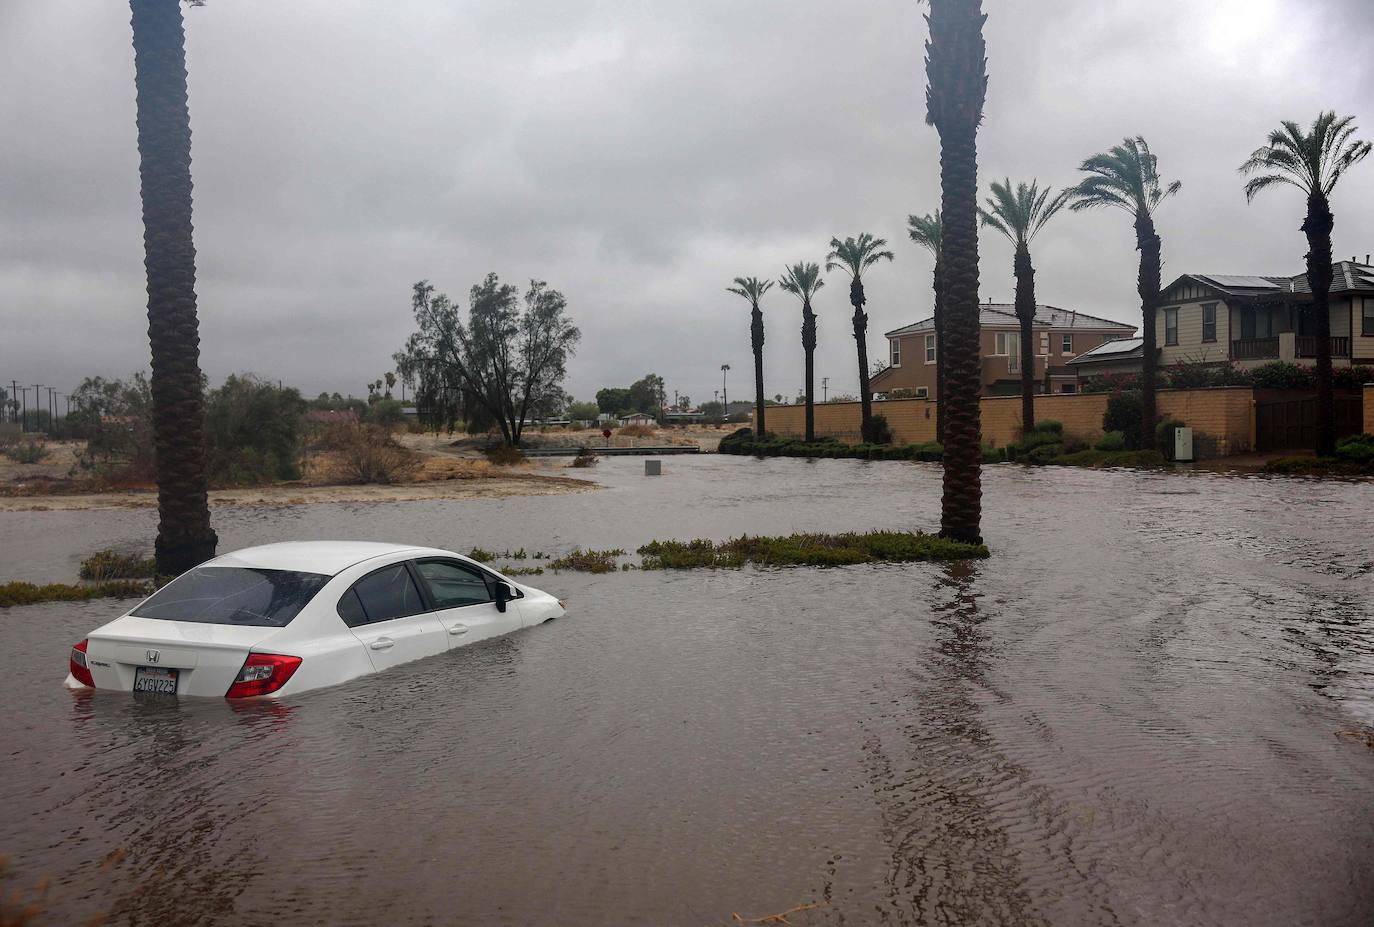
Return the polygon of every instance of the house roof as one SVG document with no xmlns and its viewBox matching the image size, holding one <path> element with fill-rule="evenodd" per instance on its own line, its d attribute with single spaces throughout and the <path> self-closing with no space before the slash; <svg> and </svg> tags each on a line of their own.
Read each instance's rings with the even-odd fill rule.
<svg viewBox="0 0 1374 927">
<path fill-rule="evenodd" d="M 1224 295 L 1241 298 L 1291 295 L 1296 296 L 1311 295 L 1306 273 L 1290 276 L 1279 276 L 1200 274 L 1185 274 L 1165 288 L 1165 292 L 1184 282 L 1193 281 L 1204 285 Z M 1333 278 L 1330 292 L 1334 294 L 1351 293 L 1374 293 L 1374 266 L 1353 261 L 1339 261 L 1332 264 Z"/>
<path fill-rule="evenodd" d="M 1115 332 L 1134 332 L 1135 326 L 1049 305 L 1037 304 L 1033 326 L 1041 328 L 1095 330 L 1107 330 Z M 1012 304 L 982 303 L 980 307 L 979 326 L 983 328 L 1018 327 L 1019 323 Z M 931 317 L 885 333 L 886 338 L 913 333 L 934 331 L 934 318 Z"/>
<path fill-rule="evenodd" d="M 1107 341 L 1064 362 L 1069 365 L 1090 364 L 1088 363 L 1126 360 L 1143 357 L 1143 338 L 1134 337 Z"/>
</svg>

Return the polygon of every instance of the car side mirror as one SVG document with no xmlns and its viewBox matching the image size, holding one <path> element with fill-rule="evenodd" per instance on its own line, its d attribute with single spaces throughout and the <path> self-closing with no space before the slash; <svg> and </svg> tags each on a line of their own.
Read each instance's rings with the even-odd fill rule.
<svg viewBox="0 0 1374 927">
<path fill-rule="evenodd" d="M 514 589 L 506 582 L 498 580 L 495 584 L 495 603 L 498 611 L 504 613 L 507 609 L 507 602 L 517 597 Z"/>
</svg>

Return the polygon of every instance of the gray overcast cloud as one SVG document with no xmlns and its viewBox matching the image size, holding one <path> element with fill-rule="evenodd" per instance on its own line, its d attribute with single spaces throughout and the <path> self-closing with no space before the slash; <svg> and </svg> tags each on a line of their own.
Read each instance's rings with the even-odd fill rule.
<svg viewBox="0 0 1374 927">
<path fill-rule="evenodd" d="M 468 288 L 490 269 L 513 283 L 540 277 L 565 292 L 584 337 L 567 386 L 578 399 L 653 371 L 698 402 L 711 397 L 727 362 L 738 398 L 752 391 L 747 305 L 723 289 L 735 275 L 776 276 L 785 261 L 822 260 L 830 237 L 869 231 L 889 239 L 898 258 L 869 277 L 872 354 L 883 356 L 882 332 L 930 314 L 930 260 L 905 239 L 905 216 L 938 206 L 938 139 L 924 123 L 924 20 L 914 0 L 865 0 L 841 6 L 807 0 L 486 0 L 374 3 L 216 0 L 186 12 L 203 365 L 212 380 L 250 370 L 303 388 L 363 394 L 410 332 L 409 285 L 424 277 L 466 305 Z M 1183 192 L 1161 209 L 1167 280 L 1180 272 L 1295 273 L 1302 269 L 1302 196 L 1285 188 L 1246 206 L 1235 167 L 1283 117 L 1307 123 L 1322 108 L 1358 115 L 1365 138 L 1374 137 L 1374 3 L 1369 0 L 986 0 L 990 90 L 980 145 L 981 177 L 1074 183 L 1078 161 L 1130 134 L 1143 133 Z M 148 365 L 129 9 L 115 0 L 0 0 L 0 317 L 4 317 L 0 376 L 72 388 L 85 374 L 123 375 Z M 1035 252 L 1041 301 L 1136 322 L 1134 237 L 1126 215 L 1066 213 L 1042 234 Z M 816 304 L 821 320 L 817 376 L 829 376 L 832 393 L 858 390 L 845 279 L 835 273 Z M 801 385 L 800 314 L 793 298 L 777 291 L 766 300 L 768 392 L 795 395 Z M 1352 171 L 1335 198 L 1337 257 L 1374 252 L 1374 162 Z M 1011 300 L 1011 247 L 994 235 L 983 238 L 983 297 Z"/>
</svg>

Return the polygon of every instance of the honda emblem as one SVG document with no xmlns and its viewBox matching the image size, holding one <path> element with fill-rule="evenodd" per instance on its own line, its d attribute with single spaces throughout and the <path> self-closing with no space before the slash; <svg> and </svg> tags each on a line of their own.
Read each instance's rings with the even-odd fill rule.
<svg viewBox="0 0 1374 927">
<path fill-rule="evenodd" d="M 155 649 L 150 649 L 146 651 L 146 658 L 148 663 L 153 664 L 158 663 L 160 659 L 160 651 Z"/>
</svg>

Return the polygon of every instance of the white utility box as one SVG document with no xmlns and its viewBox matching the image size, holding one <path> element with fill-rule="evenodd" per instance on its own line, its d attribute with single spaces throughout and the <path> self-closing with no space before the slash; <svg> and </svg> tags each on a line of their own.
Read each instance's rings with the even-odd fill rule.
<svg viewBox="0 0 1374 927">
<path fill-rule="evenodd" d="M 1187 426 L 1174 428 L 1174 461 L 1179 462 L 1194 462 L 1193 430 Z"/>
</svg>

